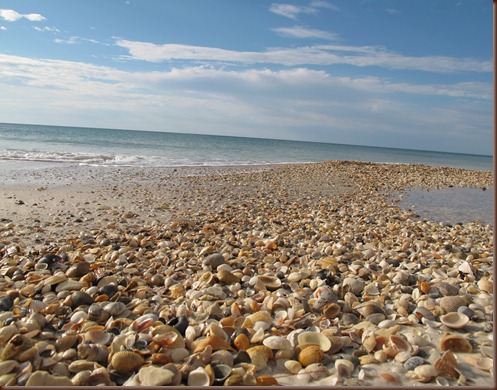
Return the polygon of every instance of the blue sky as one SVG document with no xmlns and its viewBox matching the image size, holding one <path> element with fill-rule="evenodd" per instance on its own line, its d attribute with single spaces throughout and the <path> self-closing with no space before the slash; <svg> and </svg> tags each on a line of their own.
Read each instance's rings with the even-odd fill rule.
<svg viewBox="0 0 497 390">
<path fill-rule="evenodd" d="M 0 0 L 0 122 L 7 122 L 179 132 L 273 138 L 483 154 L 493 154 L 493 125 L 492 0 L 311 0 L 296 1 L 228 0 Z"/>
</svg>

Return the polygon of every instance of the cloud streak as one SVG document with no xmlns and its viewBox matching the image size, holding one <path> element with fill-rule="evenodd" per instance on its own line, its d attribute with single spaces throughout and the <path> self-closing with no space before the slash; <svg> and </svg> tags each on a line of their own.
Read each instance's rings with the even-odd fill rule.
<svg viewBox="0 0 497 390">
<path fill-rule="evenodd" d="M 336 40 L 339 35 L 325 31 L 315 29 L 307 28 L 303 26 L 295 26 L 293 27 L 288 27 L 274 28 L 271 30 L 282 36 L 294 38 L 318 38 L 328 40 Z"/>
<path fill-rule="evenodd" d="M 46 18 L 40 14 L 35 13 L 27 14 L 21 14 L 13 10 L 5 9 L 0 9 L 0 18 L 1 18 L 6 21 L 11 22 L 15 22 L 21 19 L 26 19 L 30 21 L 41 21 L 46 20 Z"/>
<path fill-rule="evenodd" d="M 176 44 L 157 44 L 146 42 L 123 40 L 117 40 L 116 45 L 127 50 L 130 55 L 124 58 L 136 60 L 154 62 L 162 62 L 174 60 L 185 60 L 247 64 L 274 64 L 286 66 L 319 65 L 324 66 L 344 64 L 359 67 L 374 66 L 402 70 L 413 70 L 440 73 L 467 72 L 492 72 L 493 64 L 491 60 L 483 61 L 470 58 L 460 58 L 444 56 L 408 56 L 389 51 L 381 47 L 371 46 L 356 47 L 352 46 L 330 45 L 320 45 L 292 48 L 275 48 L 259 52 L 236 51 L 217 48 Z"/>
</svg>

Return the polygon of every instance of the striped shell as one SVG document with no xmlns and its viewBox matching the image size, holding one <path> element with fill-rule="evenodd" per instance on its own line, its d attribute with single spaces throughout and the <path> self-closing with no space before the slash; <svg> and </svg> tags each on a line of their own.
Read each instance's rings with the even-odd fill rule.
<svg viewBox="0 0 497 390">
<path fill-rule="evenodd" d="M 463 297 L 459 296 L 446 296 L 440 299 L 440 306 L 443 312 L 446 313 L 453 312 L 457 312 L 458 308 L 462 306 L 466 306 L 467 304 L 466 300 Z"/>
<path fill-rule="evenodd" d="M 142 356 L 137 353 L 130 351 L 121 351 L 116 353 L 112 356 L 111 363 L 114 369 L 119 373 L 124 374 L 128 374 L 137 370 L 144 362 Z"/>
</svg>

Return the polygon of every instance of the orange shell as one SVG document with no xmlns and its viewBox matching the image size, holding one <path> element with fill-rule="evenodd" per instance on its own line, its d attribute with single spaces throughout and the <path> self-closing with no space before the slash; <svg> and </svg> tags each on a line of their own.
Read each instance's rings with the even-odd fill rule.
<svg viewBox="0 0 497 390">
<path fill-rule="evenodd" d="M 304 368 L 310 365 L 310 364 L 319 363 L 324 359 L 324 353 L 321 348 L 317 345 L 306 345 L 301 351 L 298 356 L 298 360 Z"/>
</svg>

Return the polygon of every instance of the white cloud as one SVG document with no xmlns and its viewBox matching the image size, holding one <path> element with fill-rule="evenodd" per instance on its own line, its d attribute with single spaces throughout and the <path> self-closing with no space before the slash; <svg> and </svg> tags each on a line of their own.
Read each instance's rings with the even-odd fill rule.
<svg viewBox="0 0 497 390">
<path fill-rule="evenodd" d="M 199 66 L 171 69 L 167 71 L 134 72 L 80 62 L 34 59 L 0 54 L 0 116 L 6 121 L 22 122 L 28 106 L 31 120 L 38 123 L 67 124 L 87 126 L 212 133 L 234 135 L 264 136 L 268 134 L 285 138 L 297 138 L 305 128 L 307 136 L 322 141 L 353 143 L 359 139 L 364 143 L 376 143 L 383 132 L 410 134 L 414 140 L 424 131 L 426 141 L 435 128 L 460 134 L 469 131 L 482 133 L 482 139 L 491 137 L 491 131 L 485 132 L 492 118 L 492 85 L 472 82 L 447 85 L 418 85 L 406 83 L 396 83 L 376 77 L 336 77 L 322 70 L 299 68 L 278 70 L 264 69 L 227 70 L 220 67 Z M 446 98 L 447 105 L 430 105 L 433 95 Z M 446 115 L 454 111 L 457 106 L 457 116 Z M 318 134 L 328 134 L 325 139 Z"/>
<path fill-rule="evenodd" d="M 42 21 L 47 19 L 43 16 L 39 14 L 34 13 L 30 14 L 21 14 L 13 10 L 1 9 L 0 10 L 0 18 L 4 19 L 5 21 L 14 22 L 19 20 L 23 18 L 27 19 L 31 21 Z"/>
<path fill-rule="evenodd" d="M 459 72 L 492 72 L 493 64 L 491 60 L 483 61 L 467 58 L 459 58 L 443 56 L 407 56 L 389 51 L 381 47 L 366 46 L 360 47 L 337 45 L 319 45 L 306 47 L 288 48 L 275 48 L 260 52 L 251 52 L 235 51 L 208 47 L 172 44 L 166 44 L 158 45 L 153 43 L 122 40 L 117 40 L 116 45 L 126 49 L 130 55 L 130 59 L 154 62 L 160 62 L 174 60 L 186 60 L 237 63 L 252 64 L 275 64 L 288 66 L 319 65 L 325 66 L 339 64 L 345 64 L 359 67 L 376 66 L 390 69 L 413 70 L 444 73 Z"/>
<path fill-rule="evenodd" d="M 51 27 L 45 26 L 47 27 L 42 27 L 34 26 L 33 29 L 40 32 L 49 32 L 58 33 L 61 31 L 55 27 Z"/>
<path fill-rule="evenodd" d="M 319 13 L 319 8 L 322 8 L 334 10 L 339 10 L 339 8 L 332 4 L 325 1 L 320 0 L 316 0 L 311 2 L 309 6 L 299 6 L 291 4 L 274 3 L 270 5 L 269 11 L 276 14 L 293 20 L 297 20 L 300 14 L 309 14 L 314 15 Z"/>
<path fill-rule="evenodd" d="M 69 45 L 80 44 L 86 42 L 97 44 L 101 44 L 99 43 L 101 42 L 93 39 L 84 38 L 76 36 L 72 36 L 67 39 L 62 39 L 58 38 L 54 39 L 54 42 L 58 44 L 64 44 Z"/>
<path fill-rule="evenodd" d="M 8 29 L 4 26 L 0 26 L 0 30 L 6 30 Z"/>
<path fill-rule="evenodd" d="M 307 28 L 302 26 L 296 26 L 292 27 L 284 28 L 286 27 L 277 28 L 273 28 L 272 30 L 283 36 L 298 38 L 318 38 L 330 40 L 334 40 L 338 38 L 337 34 L 332 33 L 325 31 L 314 29 Z"/>
</svg>

